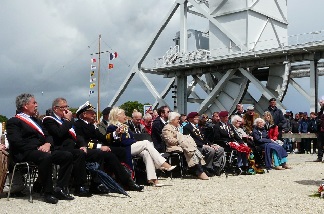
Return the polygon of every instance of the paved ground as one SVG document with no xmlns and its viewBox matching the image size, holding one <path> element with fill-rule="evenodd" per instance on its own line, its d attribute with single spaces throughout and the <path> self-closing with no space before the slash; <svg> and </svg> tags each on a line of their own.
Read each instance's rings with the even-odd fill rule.
<svg viewBox="0 0 324 214">
<path fill-rule="evenodd" d="M 317 156 L 308 154 L 293 154 L 289 156 L 289 162 L 293 169 L 289 170 L 278 171 L 272 170 L 268 173 L 264 174 L 244 176 L 214 177 L 208 181 L 204 181 L 193 179 L 169 179 L 161 180 L 161 182 L 170 186 L 158 187 L 145 187 L 145 191 L 140 193 L 136 192 L 129 192 L 131 198 L 126 197 L 115 194 L 104 196 L 94 196 L 90 198 L 77 198 L 73 201 L 61 201 L 56 205 L 45 204 L 38 195 L 34 194 L 34 203 L 29 203 L 27 198 L 13 198 L 8 201 L 2 196 L 0 200 L 1 213 L 95 213 L 202 213 L 313 213 L 324 213 L 324 199 L 310 196 L 316 192 L 324 177 L 323 173 L 324 163 L 313 163 Z"/>
</svg>

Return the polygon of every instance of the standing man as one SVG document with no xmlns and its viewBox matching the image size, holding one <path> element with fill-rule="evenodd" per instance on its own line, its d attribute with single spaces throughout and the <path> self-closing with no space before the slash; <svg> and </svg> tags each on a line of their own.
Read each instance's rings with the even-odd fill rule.
<svg viewBox="0 0 324 214">
<path fill-rule="evenodd" d="M 255 106 L 251 105 L 247 107 L 247 112 L 244 114 L 243 118 L 244 122 L 243 126 L 246 131 L 247 134 L 251 134 L 253 130 L 253 126 L 255 119 L 260 117 L 259 114 L 254 111 L 254 107 Z"/>
<path fill-rule="evenodd" d="M 166 125 L 168 118 L 168 116 L 170 111 L 169 107 L 165 106 L 161 106 L 157 111 L 157 112 L 159 116 L 153 121 L 152 128 L 152 132 L 151 134 L 152 140 L 154 144 L 155 149 L 161 153 L 164 153 L 165 151 L 165 145 L 162 140 L 161 136 L 163 127 Z"/>
<path fill-rule="evenodd" d="M 224 149 L 216 144 L 213 144 L 207 141 L 202 134 L 197 126 L 199 122 L 199 114 L 196 112 L 192 112 L 187 115 L 187 119 L 189 122 L 183 128 L 183 134 L 186 135 L 190 135 L 195 141 L 200 152 L 205 156 L 204 159 L 206 163 L 204 170 L 208 177 L 209 176 L 215 175 L 220 176 L 221 174 L 221 161 L 224 154 Z"/>
<path fill-rule="evenodd" d="M 74 195 L 81 197 L 87 197 L 92 196 L 85 187 L 87 181 L 86 166 L 86 157 L 87 151 L 85 147 L 76 148 L 77 140 L 77 136 L 73 127 L 74 121 L 73 123 L 72 112 L 67 108 L 69 107 L 65 98 L 56 98 L 52 104 L 52 110 L 51 115 L 44 117 L 43 124 L 51 135 L 52 135 L 54 143 L 54 150 L 66 151 L 70 152 L 73 156 L 73 168 L 72 175 L 73 177 L 75 190 Z"/>
<path fill-rule="evenodd" d="M 324 139 L 324 104 L 324 98 L 323 96 L 319 103 L 320 105 L 320 112 L 319 110 L 317 119 L 318 118 L 317 122 L 318 126 L 317 133 L 318 151 L 318 158 L 314 161 L 317 162 L 321 162 L 323 157 L 323 153 Z"/>
<path fill-rule="evenodd" d="M 282 135 L 283 129 L 285 125 L 286 120 L 285 119 L 282 111 L 276 107 L 276 100 L 275 98 L 271 98 L 269 101 L 269 105 L 268 110 L 271 114 L 273 118 L 274 122 L 274 124 L 278 126 L 278 133 L 279 131 L 278 139 L 281 140 L 282 140 Z"/>
<path fill-rule="evenodd" d="M 111 110 L 111 107 L 106 107 L 102 112 L 103 117 L 101 122 L 98 124 L 98 128 L 100 132 L 104 135 L 106 135 L 106 133 L 109 122 L 108 117 L 109 119 L 109 114 Z"/>
<path fill-rule="evenodd" d="M 243 117 L 246 112 L 244 109 L 243 104 L 240 103 L 236 105 L 236 109 L 233 113 L 233 115 L 237 115 L 241 117 Z"/>
<path fill-rule="evenodd" d="M 7 121 L 7 137 L 10 145 L 9 149 L 14 162 L 21 162 L 28 161 L 32 162 L 38 166 L 38 173 L 44 192 L 44 201 L 47 203 L 57 204 L 58 199 L 65 200 L 71 200 L 75 199 L 66 191 L 68 186 L 72 170 L 73 157 L 71 153 L 66 151 L 53 150 L 53 138 L 48 133 L 45 127 L 43 127 L 41 121 L 34 117 L 37 111 L 37 103 L 33 95 L 25 93 L 16 97 L 16 106 L 18 114 Z M 57 184 L 53 191 L 52 168 L 52 164 L 56 164 L 60 166 L 59 169 Z"/>
</svg>

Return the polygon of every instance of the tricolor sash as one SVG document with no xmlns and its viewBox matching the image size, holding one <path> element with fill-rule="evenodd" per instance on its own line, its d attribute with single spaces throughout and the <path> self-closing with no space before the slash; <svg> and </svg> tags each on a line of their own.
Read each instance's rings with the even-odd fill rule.
<svg viewBox="0 0 324 214">
<path fill-rule="evenodd" d="M 22 113 L 20 113 L 15 116 L 15 117 L 21 120 L 31 127 L 32 128 L 38 132 L 43 136 L 45 137 L 45 135 L 42 130 L 40 126 L 33 120 L 31 118 L 29 115 Z"/>
<path fill-rule="evenodd" d="M 63 123 L 61 120 L 55 117 L 51 116 L 45 116 L 43 119 L 44 122 L 44 119 L 49 118 L 53 119 L 60 125 L 64 124 Z M 76 140 L 77 140 L 76 133 L 73 127 L 69 129 L 69 134 Z"/>
</svg>

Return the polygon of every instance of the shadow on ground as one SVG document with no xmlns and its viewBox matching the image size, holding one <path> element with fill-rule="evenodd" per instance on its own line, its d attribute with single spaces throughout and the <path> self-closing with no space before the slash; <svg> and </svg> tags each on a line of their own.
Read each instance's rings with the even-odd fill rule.
<svg viewBox="0 0 324 214">
<path fill-rule="evenodd" d="M 321 180 L 301 180 L 297 181 L 293 181 L 295 182 L 302 185 L 312 185 L 317 186 L 317 187 L 323 183 L 323 181 Z"/>
</svg>

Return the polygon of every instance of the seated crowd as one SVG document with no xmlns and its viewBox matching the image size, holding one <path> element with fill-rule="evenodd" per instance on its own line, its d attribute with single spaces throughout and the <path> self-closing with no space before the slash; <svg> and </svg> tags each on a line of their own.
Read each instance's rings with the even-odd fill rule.
<svg viewBox="0 0 324 214">
<path fill-rule="evenodd" d="M 42 192 L 45 202 L 55 204 L 60 200 L 74 200 L 68 188 L 73 189 L 73 196 L 90 197 L 94 194 L 105 194 L 110 192 L 101 181 L 96 174 L 91 173 L 91 180 L 87 182 L 87 163 L 95 162 L 99 164 L 99 169 L 108 173 L 127 190 L 134 191 L 143 191 L 144 187 L 137 184 L 128 169 L 132 172 L 134 156 L 142 159 L 145 165 L 147 184 L 156 187 L 164 186 L 158 182 L 157 171 L 173 171 L 176 167 L 168 163 L 166 154 L 174 152 L 182 154 L 188 172 L 200 179 L 207 180 L 212 176 L 219 176 L 224 172 L 225 156 L 233 152 L 236 154 L 235 175 L 249 174 L 249 162 L 252 151 L 259 167 L 273 168 L 279 170 L 292 168 L 287 164 L 288 152 L 292 152 L 292 147 L 280 136 L 284 132 L 291 132 L 296 124 L 290 121 L 288 129 L 287 120 L 292 121 L 278 109 L 274 98 L 270 99 L 269 106 L 262 119 L 254 110 L 254 106 L 249 106 L 246 112 L 240 103 L 231 117 L 227 111 L 214 112 L 210 120 L 206 114 L 200 115 L 196 112 L 191 112 L 187 115 L 171 112 L 169 107 L 165 106 L 160 107 L 157 112 L 149 111 L 143 117 L 140 112 L 134 111 L 129 121 L 124 110 L 118 107 L 108 107 L 103 110 L 101 122 L 96 121 L 96 114 L 95 109 L 88 101 L 79 107 L 74 118 L 65 98 L 57 98 L 53 101 L 51 111 L 41 120 L 36 117 L 37 109 L 37 103 L 33 94 L 22 94 L 16 97 L 17 114 L 13 118 L 9 119 L 6 126 L 10 155 L 14 162 L 30 161 L 38 166 L 38 178 L 34 185 L 34 191 Z M 54 188 L 52 174 L 52 164 L 59 165 L 58 177 Z M 135 135 L 145 133 L 150 136 L 151 140 L 138 140 Z M 303 122 L 298 121 L 298 132 L 304 131 Z M 301 144 L 301 149 L 308 151 L 308 144 Z M 283 141 L 284 145 L 279 144 Z"/>
</svg>

